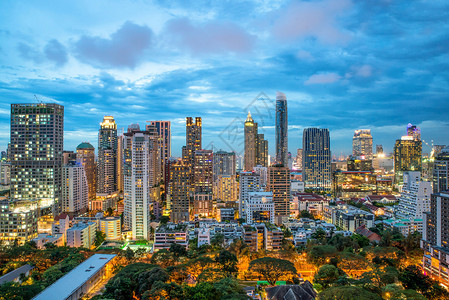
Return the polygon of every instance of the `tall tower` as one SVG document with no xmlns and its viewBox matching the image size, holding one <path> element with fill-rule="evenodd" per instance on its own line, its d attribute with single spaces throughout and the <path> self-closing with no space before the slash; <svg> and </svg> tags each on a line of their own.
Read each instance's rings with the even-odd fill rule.
<svg viewBox="0 0 449 300">
<path fill-rule="evenodd" d="M 100 124 L 98 143 L 98 177 L 97 181 L 98 189 L 97 188 L 98 193 L 105 193 L 107 194 L 115 192 L 117 188 L 117 126 L 113 117 L 111 116 L 105 116 L 103 120 Z"/>
<path fill-rule="evenodd" d="M 253 168 L 258 165 L 267 166 L 268 164 L 268 141 L 264 139 L 264 135 L 258 133 L 258 125 L 252 118 L 249 111 L 247 118 L 244 124 L 245 147 L 244 160 L 244 171 L 252 171 Z"/>
<path fill-rule="evenodd" d="M 77 215 L 86 212 L 88 208 L 88 188 L 89 190 L 88 182 L 84 166 L 80 163 L 76 163 L 72 161 L 68 164 L 63 166 L 63 173 L 62 196 L 62 211 L 71 215 Z"/>
<path fill-rule="evenodd" d="M 150 213 L 151 207 L 150 190 L 151 186 L 150 179 L 150 146 L 151 140 L 148 131 L 141 131 L 138 126 L 130 126 L 127 133 L 124 133 L 124 222 L 126 227 L 132 230 L 132 238 L 136 240 L 141 239 L 148 239 L 150 234 Z"/>
<path fill-rule="evenodd" d="M 361 129 L 359 130 L 355 130 L 353 138 L 353 155 L 354 157 L 363 156 L 367 159 L 372 159 L 373 151 L 373 140 L 370 129 Z"/>
<path fill-rule="evenodd" d="M 124 176 L 123 171 L 124 159 L 124 138 L 123 133 L 117 136 L 117 160 L 116 158 L 117 164 L 117 189 L 119 192 L 123 192 L 124 188 Z"/>
<path fill-rule="evenodd" d="M 287 100 L 285 94 L 281 93 L 282 92 L 277 92 L 276 99 L 276 162 L 286 167 L 288 166 L 288 121 Z"/>
<path fill-rule="evenodd" d="M 329 129 L 309 128 L 305 128 L 303 134 L 303 178 L 306 187 L 322 190 L 331 190 L 331 159 Z"/>
<path fill-rule="evenodd" d="M 194 123 L 192 117 L 186 117 L 186 145 L 183 149 L 183 162 L 188 166 L 192 168 L 194 164 L 195 151 L 202 149 L 202 121 L 201 117 L 196 117 Z"/>
<path fill-rule="evenodd" d="M 61 213 L 61 194 L 63 154 L 64 106 L 56 104 L 49 104 L 40 103 L 38 104 L 11 104 L 11 129 L 10 133 L 11 141 L 10 153 L 11 165 L 11 199 L 15 201 L 30 201 L 39 200 L 41 207 L 52 206 L 54 215 Z"/>
<path fill-rule="evenodd" d="M 77 146 L 76 151 L 76 161 L 83 166 L 86 175 L 88 186 L 88 201 L 95 200 L 96 196 L 96 169 L 94 148 L 91 144 L 87 142 L 83 142 Z"/>
<path fill-rule="evenodd" d="M 221 150 L 214 153 L 213 156 L 214 162 L 213 160 L 213 165 L 214 181 L 216 181 L 220 175 L 235 175 L 236 173 L 236 156 L 235 152 L 231 152 L 221 151 Z"/>
<path fill-rule="evenodd" d="M 170 164 L 170 179 L 168 191 L 169 201 L 171 208 L 171 221 L 175 223 L 191 220 L 190 219 L 191 198 L 193 198 L 193 191 L 191 183 L 191 169 L 187 166 L 180 162 Z"/>
<path fill-rule="evenodd" d="M 449 190 L 449 148 L 445 148 L 436 156 L 434 161 L 433 176 L 433 192 L 438 193 L 443 192 Z"/>
<path fill-rule="evenodd" d="M 422 141 L 416 139 L 412 136 L 402 136 L 401 139 L 396 140 L 394 148 L 394 159 L 395 181 L 396 184 L 401 184 L 403 180 L 403 171 L 422 171 Z"/>
</svg>

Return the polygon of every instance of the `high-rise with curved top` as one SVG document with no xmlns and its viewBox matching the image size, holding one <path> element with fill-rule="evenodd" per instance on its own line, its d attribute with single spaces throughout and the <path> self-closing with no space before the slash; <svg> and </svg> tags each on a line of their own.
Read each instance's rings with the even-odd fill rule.
<svg viewBox="0 0 449 300">
<path fill-rule="evenodd" d="M 287 102 L 286 95 L 280 92 L 277 92 L 276 99 L 276 163 L 288 167 L 288 121 Z"/>
</svg>

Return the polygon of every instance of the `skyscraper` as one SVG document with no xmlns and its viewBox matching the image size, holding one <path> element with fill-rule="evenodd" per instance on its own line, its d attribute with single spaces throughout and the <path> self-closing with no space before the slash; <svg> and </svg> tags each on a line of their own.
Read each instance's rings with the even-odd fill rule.
<svg viewBox="0 0 449 300">
<path fill-rule="evenodd" d="M 218 176 L 221 175 L 235 175 L 236 173 L 236 156 L 235 152 L 231 152 L 221 151 L 222 150 L 215 152 L 213 156 L 214 161 L 213 163 L 214 177 L 214 181 L 217 180 Z"/>
<path fill-rule="evenodd" d="M 302 170 L 303 166 L 302 168 L 303 162 L 303 149 L 297 149 L 296 162 L 296 167 L 301 170 Z"/>
<path fill-rule="evenodd" d="M 165 164 L 171 156 L 171 122 L 169 121 L 151 121 L 151 125 L 155 127 L 158 134 L 160 138 L 160 142 L 161 152 L 160 150 L 162 165 L 166 165 Z"/>
<path fill-rule="evenodd" d="M 367 159 L 371 159 L 373 154 L 373 140 L 370 129 L 361 129 L 359 130 L 355 130 L 353 138 L 353 155 L 354 157 L 363 156 Z"/>
<path fill-rule="evenodd" d="M 117 136 L 117 160 L 116 158 L 117 164 L 117 189 L 119 192 L 123 192 L 124 188 L 124 175 L 123 171 L 124 159 L 124 138 L 123 134 L 121 134 Z"/>
<path fill-rule="evenodd" d="M 98 162 L 97 183 L 98 187 L 97 189 L 98 193 L 102 193 L 109 194 L 115 192 L 117 188 L 117 126 L 113 117 L 111 116 L 105 116 L 103 120 L 100 124 L 98 143 Z"/>
<path fill-rule="evenodd" d="M 183 149 L 182 157 L 183 155 L 183 161 L 188 167 L 193 168 L 194 162 L 195 151 L 202 149 L 202 121 L 201 117 L 196 117 L 194 123 L 192 117 L 186 117 L 186 145 Z"/>
<path fill-rule="evenodd" d="M 433 193 L 437 193 L 447 191 L 449 190 L 449 148 L 445 148 L 436 156 L 434 161 L 433 178 Z"/>
<path fill-rule="evenodd" d="M 305 128 L 303 134 L 303 178 L 306 187 L 322 190 L 331 190 L 331 159 L 329 129 L 309 128 Z"/>
<path fill-rule="evenodd" d="M 76 161 L 83 166 L 86 175 L 88 186 L 88 201 L 96 199 L 96 169 L 94 148 L 91 144 L 87 142 L 83 142 L 77 146 L 76 151 Z"/>
<path fill-rule="evenodd" d="M 171 211 L 171 221 L 175 223 L 186 221 L 190 221 L 190 213 L 191 203 L 193 203 L 193 191 L 191 183 L 191 169 L 185 165 L 181 162 L 179 162 L 170 164 L 170 179 L 168 193 L 168 202 L 170 203 Z"/>
<path fill-rule="evenodd" d="M 244 156 L 244 171 L 251 171 L 256 165 L 268 166 L 268 141 L 264 140 L 264 135 L 258 133 L 258 125 L 252 118 L 250 112 L 248 112 L 248 115 L 244 125 L 245 151 Z"/>
<path fill-rule="evenodd" d="M 56 104 L 48 104 L 41 103 L 37 104 L 11 104 L 11 129 L 10 133 L 11 141 L 10 153 L 11 165 L 11 198 L 15 201 L 30 201 L 39 200 L 41 206 L 49 206 L 53 205 L 53 211 L 55 215 L 60 213 L 61 209 L 61 193 L 63 154 L 64 106 Z"/>
<path fill-rule="evenodd" d="M 287 100 L 285 94 L 281 93 L 282 92 L 277 92 L 276 99 L 276 159 L 277 163 L 287 167 L 288 165 L 288 121 Z"/>
<path fill-rule="evenodd" d="M 261 192 L 260 181 L 260 176 L 254 172 L 241 172 L 239 178 L 239 218 L 244 218 L 245 212 L 246 203 L 249 199 L 249 192 Z"/>
<path fill-rule="evenodd" d="M 417 140 L 412 136 L 402 136 L 402 138 L 397 140 L 394 147 L 394 160 L 395 182 L 397 184 L 401 184 L 403 179 L 403 171 L 422 171 L 422 140 Z"/>
<path fill-rule="evenodd" d="M 148 239 L 150 234 L 150 215 L 151 207 L 150 190 L 151 186 L 150 179 L 150 146 L 151 140 L 148 131 L 140 131 L 140 127 L 134 125 L 129 127 L 128 132 L 124 134 L 124 222 L 126 227 L 132 230 L 132 239 Z"/>
<path fill-rule="evenodd" d="M 381 145 L 376 145 L 376 154 L 379 155 L 379 154 L 383 154 L 383 146 Z"/>
<path fill-rule="evenodd" d="M 289 216 L 290 194 L 290 187 L 291 183 L 290 174 L 290 169 L 286 166 L 269 166 L 268 169 L 268 177 L 267 188 L 266 190 L 273 193 L 273 197 L 275 216 Z"/>
</svg>

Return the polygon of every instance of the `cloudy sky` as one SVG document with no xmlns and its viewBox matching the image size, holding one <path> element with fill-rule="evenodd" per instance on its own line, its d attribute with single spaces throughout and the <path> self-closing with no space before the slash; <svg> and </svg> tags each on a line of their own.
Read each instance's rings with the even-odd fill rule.
<svg viewBox="0 0 449 300">
<path fill-rule="evenodd" d="M 274 134 L 273 101 L 278 90 L 287 94 L 289 114 L 289 151 L 294 152 L 302 145 L 302 130 L 307 127 L 330 128 L 333 154 L 350 153 L 353 131 L 360 128 L 371 128 L 375 144 L 383 144 L 386 151 L 391 151 L 395 140 L 405 133 L 406 124 L 410 122 L 421 127 L 423 139 L 449 145 L 449 6 L 447 1 L 372 0 L 276 1 L 261 0 L 217 1 L 188 0 L 151 2 L 139 0 L 125 1 L 88 0 L 66 1 L 16 1 L 0 1 L 0 149 L 5 149 L 9 139 L 9 111 L 11 103 L 37 102 L 56 102 L 65 105 L 65 149 L 73 150 L 78 143 L 87 140 L 96 146 L 99 123 L 105 115 L 113 115 L 121 129 L 134 122 L 144 126 L 148 120 L 172 120 L 172 155 L 177 156 L 185 142 L 184 117 L 203 117 L 203 146 L 240 152 L 242 148 L 242 123 L 249 109 L 269 140 L 271 155 L 274 151 Z"/>
</svg>

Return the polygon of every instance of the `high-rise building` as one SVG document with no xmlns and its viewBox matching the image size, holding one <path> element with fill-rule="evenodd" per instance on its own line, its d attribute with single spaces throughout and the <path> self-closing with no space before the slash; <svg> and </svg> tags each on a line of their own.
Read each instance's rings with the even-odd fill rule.
<svg viewBox="0 0 449 300">
<path fill-rule="evenodd" d="M 10 182 L 11 174 L 11 164 L 5 160 L 0 162 L 0 185 L 5 186 L 9 186 L 11 181 Z"/>
<path fill-rule="evenodd" d="M 404 172 L 404 183 L 399 202 L 396 212 L 396 216 L 401 219 L 422 219 L 424 212 L 430 211 L 430 204 L 432 188 L 431 182 L 421 181 L 420 172 Z"/>
<path fill-rule="evenodd" d="M 421 133 L 420 128 L 415 125 L 412 125 L 410 122 L 407 126 L 407 136 L 411 136 L 414 140 L 421 140 Z"/>
<path fill-rule="evenodd" d="M 266 190 L 273 193 L 274 211 L 276 217 L 281 216 L 289 216 L 290 196 L 290 190 L 291 184 L 290 169 L 285 166 L 276 165 L 268 167 L 268 179 L 267 186 Z"/>
<path fill-rule="evenodd" d="M 356 157 L 363 156 L 365 160 L 366 159 L 371 159 L 373 154 L 373 139 L 371 134 L 371 130 L 367 129 L 361 129 L 359 130 L 355 130 L 353 138 L 353 156 Z"/>
<path fill-rule="evenodd" d="M 218 175 L 218 177 L 214 184 L 214 198 L 220 201 L 225 202 L 233 202 L 237 201 L 238 197 L 238 183 L 236 180 L 236 175 Z"/>
<path fill-rule="evenodd" d="M 10 133 L 11 141 L 10 153 L 11 165 L 11 199 L 15 201 L 32 201 L 39 200 L 41 207 L 53 205 L 53 212 L 56 216 L 61 210 L 61 192 L 63 153 L 64 107 L 57 104 L 48 104 L 41 103 L 37 104 L 11 104 L 11 129 Z"/>
<path fill-rule="evenodd" d="M 431 197 L 430 212 L 424 213 L 423 223 L 424 227 L 421 244 L 422 249 L 424 250 L 423 261 L 423 269 L 426 274 L 435 280 L 437 280 L 448 289 L 449 287 L 449 279 L 448 275 L 449 265 L 449 221 L 449 193 L 445 192 L 439 192 L 441 193 L 432 194 Z"/>
<path fill-rule="evenodd" d="M 171 211 L 171 220 L 173 223 L 177 223 L 191 220 L 190 217 L 191 204 L 193 204 L 193 191 L 191 183 L 191 169 L 187 166 L 180 162 L 170 164 L 170 179 L 168 193 L 168 201 L 170 205 Z"/>
<path fill-rule="evenodd" d="M 77 215 L 86 212 L 88 208 L 88 182 L 84 167 L 81 163 L 73 163 L 73 162 L 63 166 L 63 173 L 62 196 L 62 211 L 71 215 Z"/>
<path fill-rule="evenodd" d="M 282 165 L 286 167 L 288 166 L 288 119 L 287 100 L 285 94 L 277 91 L 276 100 L 276 159 L 277 163 Z"/>
<path fill-rule="evenodd" d="M 88 186 L 88 201 L 95 200 L 96 196 L 96 172 L 95 153 L 95 149 L 91 144 L 87 142 L 83 142 L 77 146 L 76 151 L 76 161 L 83 166 L 86 175 Z"/>
<path fill-rule="evenodd" d="M 264 167 L 260 165 L 253 167 L 253 171 L 260 176 L 260 187 L 263 191 L 267 187 L 268 175 L 268 167 Z"/>
<path fill-rule="evenodd" d="M 150 160 L 150 149 L 151 139 L 148 131 L 140 131 L 139 125 L 133 125 L 128 128 L 128 132 L 124 134 L 124 219 L 125 227 L 132 230 L 132 239 L 148 239 L 150 235 L 150 218 L 151 208 L 150 189 L 152 186 L 150 182 L 151 171 Z"/>
<path fill-rule="evenodd" d="M 183 156 L 183 161 L 188 167 L 193 168 L 194 162 L 195 151 L 202 149 L 202 121 L 201 117 L 196 117 L 194 123 L 192 117 L 186 117 L 186 145 L 183 149 L 182 158 Z"/>
<path fill-rule="evenodd" d="M 268 141 L 264 139 L 264 135 L 258 133 L 258 125 L 252 118 L 249 111 L 247 118 L 244 124 L 244 136 L 245 142 L 244 165 L 244 171 L 250 171 L 257 165 L 268 166 Z"/>
<path fill-rule="evenodd" d="M 213 188 L 213 158 L 214 154 L 213 154 L 212 150 L 196 150 L 194 156 L 194 187 L 195 193 L 208 194 L 212 194 Z"/>
<path fill-rule="evenodd" d="M 100 127 L 98 141 L 98 151 L 97 186 L 97 192 L 102 193 L 109 194 L 117 191 L 117 126 L 114 119 L 112 116 L 105 116 L 103 120 L 100 124 Z"/>
<path fill-rule="evenodd" d="M 257 223 L 264 223 L 268 222 L 273 224 L 275 221 L 275 205 L 273 201 L 273 192 L 249 192 L 249 199 L 246 203 L 246 209 L 245 207 L 246 215 L 246 223 L 250 224 Z"/>
<path fill-rule="evenodd" d="M 412 136 L 404 136 L 400 139 L 396 140 L 394 148 L 394 160 L 395 182 L 397 184 L 402 184 L 403 174 L 404 171 L 422 171 L 422 141 L 414 139 Z"/>
<path fill-rule="evenodd" d="M 124 175 L 123 171 L 124 159 L 124 138 L 123 134 L 121 134 L 117 136 L 117 189 L 119 192 L 123 192 L 124 188 Z"/>
<path fill-rule="evenodd" d="M 162 179 L 162 175 L 163 168 L 161 155 L 160 150 L 161 152 L 161 140 L 158 131 L 157 127 L 153 125 L 146 125 L 146 131 L 148 132 L 150 139 L 150 185 L 153 186 L 158 185 Z"/>
<path fill-rule="evenodd" d="M 254 172 L 241 172 L 239 178 L 239 218 L 245 218 L 245 211 L 246 203 L 249 199 L 249 192 L 261 192 L 260 181 L 260 176 Z"/>
<path fill-rule="evenodd" d="M 331 190 L 331 159 L 329 129 L 309 128 L 305 128 L 303 134 L 303 180 L 305 183 L 305 187 L 323 190 Z"/>
<path fill-rule="evenodd" d="M 433 178 L 433 192 L 436 193 L 447 191 L 449 190 L 449 148 L 445 148 L 436 156 L 434 161 Z"/>
<path fill-rule="evenodd" d="M 76 160 L 76 153 L 75 153 L 72 151 L 68 151 L 64 150 L 63 153 L 63 165 L 64 165 L 75 162 Z"/>
<path fill-rule="evenodd" d="M 12 246 L 16 243 L 20 245 L 37 237 L 38 227 L 38 208 L 36 202 L 26 206 L 22 206 L 22 205 L 15 207 L 15 204 L 7 200 L 0 201 L 0 240 L 4 246 Z"/>
<path fill-rule="evenodd" d="M 229 152 L 221 151 L 221 150 L 214 153 L 213 156 L 214 161 L 213 162 L 214 181 L 217 180 L 218 176 L 223 175 L 235 175 L 236 173 L 236 156 L 235 152 Z"/>
<path fill-rule="evenodd" d="M 161 152 L 160 150 L 162 165 L 165 165 L 165 163 L 171 156 L 171 122 L 169 121 L 151 121 L 151 125 L 155 127 L 158 134 L 160 138 L 160 142 Z"/>
</svg>

